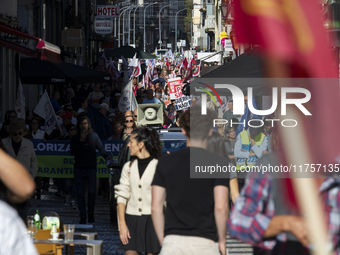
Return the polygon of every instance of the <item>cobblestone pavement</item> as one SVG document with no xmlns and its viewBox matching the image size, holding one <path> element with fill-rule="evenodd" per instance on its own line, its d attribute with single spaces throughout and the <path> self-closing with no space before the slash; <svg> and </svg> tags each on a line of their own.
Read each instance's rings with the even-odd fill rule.
<svg viewBox="0 0 340 255">
<path fill-rule="evenodd" d="M 93 232 L 98 233 L 98 240 L 103 240 L 103 255 L 117 255 L 124 254 L 123 250 L 119 250 L 119 237 L 117 225 L 110 222 L 109 203 L 108 198 L 104 199 L 102 196 L 97 196 L 96 200 L 95 215 L 95 223 L 93 223 Z M 41 200 L 33 199 L 30 200 L 30 206 L 28 214 L 34 214 L 37 209 L 42 217 L 46 212 L 56 212 L 64 223 L 75 224 L 79 223 L 79 213 L 77 209 L 73 209 L 69 206 L 64 206 L 64 198 L 55 196 L 56 188 L 55 186 L 51 186 L 48 191 L 42 191 Z M 229 254 L 248 255 L 252 255 L 252 248 L 249 246 L 238 241 L 227 237 L 227 245 Z M 86 254 L 86 247 L 75 246 L 75 255 Z"/>
</svg>

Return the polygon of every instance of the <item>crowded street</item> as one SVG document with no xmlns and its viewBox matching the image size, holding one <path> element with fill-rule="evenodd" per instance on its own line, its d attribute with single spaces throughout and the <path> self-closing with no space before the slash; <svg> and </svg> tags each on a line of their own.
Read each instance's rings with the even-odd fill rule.
<svg viewBox="0 0 340 255">
<path fill-rule="evenodd" d="M 0 0 L 0 255 L 296 255 L 340 255 L 340 79 L 340 0 L 159 0 Z"/>
</svg>

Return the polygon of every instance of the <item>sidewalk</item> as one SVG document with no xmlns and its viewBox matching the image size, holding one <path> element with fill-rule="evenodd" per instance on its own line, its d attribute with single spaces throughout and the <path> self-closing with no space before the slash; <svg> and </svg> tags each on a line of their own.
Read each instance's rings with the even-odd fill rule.
<svg viewBox="0 0 340 255">
<path fill-rule="evenodd" d="M 100 196 L 96 196 L 95 221 L 93 224 L 93 232 L 98 233 L 98 240 L 103 240 L 103 255 L 123 255 L 124 251 L 119 249 L 119 233 L 117 227 L 117 225 L 110 222 L 109 200 Z M 39 210 L 40 217 L 43 217 L 44 213 L 51 212 L 57 212 L 64 224 L 79 224 L 79 214 L 78 209 L 73 209 L 69 206 L 64 206 L 64 198 L 55 196 L 54 194 L 57 190 L 57 186 L 51 186 L 48 191 L 42 191 L 41 196 L 41 201 L 33 198 L 30 201 L 30 205 L 28 215 L 35 214 L 36 210 Z M 252 248 L 249 246 L 239 242 L 238 240 L 233 240 L 228 237 L 227 241 L 227 245 L 230 254 L 247 255 L 252 255 Z M 75 246 L 75 255 L 86 254 L 86 247 Z"/>
</svg>

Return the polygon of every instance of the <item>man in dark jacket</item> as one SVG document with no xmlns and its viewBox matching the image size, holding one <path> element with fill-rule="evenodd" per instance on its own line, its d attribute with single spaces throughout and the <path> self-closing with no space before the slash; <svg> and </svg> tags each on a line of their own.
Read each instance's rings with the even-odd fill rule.
<svg viewBox="0 0 340 255">
<path fill-rule="evenodd" d="M 97 134 L 92 129 L 90 119 L 86 116 L 82 116 L 77 123 L 77 135 L 72 136 L 70 151 L 73 156 L 74 154 L 74 177 L 77 193 L 77 200 L 80 213 L 80 224 L 86 224 L 86 217 L 88 214 L 88 223 L 92 223 L 95 221 L 94 216 L 94 212 L 96 189 L 96 177 L 97 163 L 96 148 L 105 159 L 110 158 L 104 148 Z M 85 183 L 86 179 L 88 184 L 88 210 L 86 214 L 85 193 Z"/>
</svg>

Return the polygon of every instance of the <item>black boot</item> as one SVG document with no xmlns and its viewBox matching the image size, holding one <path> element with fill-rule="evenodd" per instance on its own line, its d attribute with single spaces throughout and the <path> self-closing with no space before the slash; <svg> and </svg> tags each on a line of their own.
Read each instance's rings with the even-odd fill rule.
<svg viewBox="0 0 340 255">
<path fill-rule="evenodd" d="M 79 223 L 80 224 L 86 224 L 86 218 L 85 217 L 81 217 Z"/>
<path fill-rule="evenodd" d="M 88 217 L 88 223 L 94 223 L 95 222 L 94 215 L 93 214 L 89 214 Z"/>
</svg>

